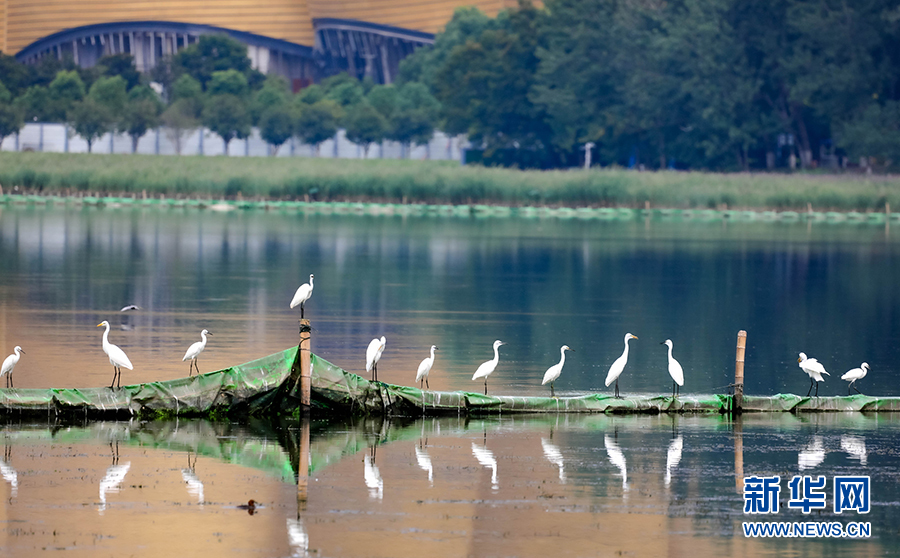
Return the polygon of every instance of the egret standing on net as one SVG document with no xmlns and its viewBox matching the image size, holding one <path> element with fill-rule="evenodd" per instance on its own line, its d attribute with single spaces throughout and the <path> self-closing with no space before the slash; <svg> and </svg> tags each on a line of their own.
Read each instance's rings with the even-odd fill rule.
<svg viewBox="0 0 900 558">
<path fill-rule="evenodd" d="M 120 387 L 121 371 L 122 367 L 133 370 L 133 366 L 125 353 L 117 346 L 109 342 L 108 337 L 110 329 L 110 323 L 105 320 L 96 326 L 106 328 L 102 338 L 102 348 L 109 358 L 110 363 L 114 366 L 114 376 L 113 381 L 110 387 L 111 389 L 115 387 L 118 379 L 118 387 Z"/>
<path fill-rule="evenodd" d="M 14 369 L 20 359 L 20 353 L 24 354 L 26 352 L 19 346 L 14 346 L 14 354 L 10 354 L 4 361 L 0 370 L 0 376 L 7 375 L 7 388 L 13 387 L 12 374 Z"/>
<path fill-rule="evenodd" d="M 505 343 L 497 339 L 493 344 L 494 356 L 492 360 L 482 363 L 475 372 L 472 378 L 473 381 L 484 377 L 485 393 L 487 396 L 487 379 L 494 371 L 499 361 L 499 347 L 507 343 Z"/>
<path fill-rule="evenodd" d="M 420 390 L 422 386 L 421 383 L 430 388 L 428 385 L 428 376 L 433 366 L 435 357 L 435 350 L 439 350 L 436 346 L 432 345 L 430 351 L 430 356 L 422 360 L 417 370 L 416 381 L 420 383 Z"/>
<path fill-rule="evenodd" d="M 823 365 L 814 358 L 808 358 L 806 354 L 801 352 L 798 359 L 799 366 L 804 372 L 808 374 L 811 380 L 811 385 L 807 395 L 808 398 L 812 390 L 814 384 L 815 386 L 815 397 L 818 397 L 818 382 L 822 382 L 825 380 L 821 374 L 830 375 L 825 369 Z"/>
<path fill-rule="evenodd" d="M 684 376 L 683 369 L 679 362 L 672 356 L 673 346 L 673 342 L 669 339 L 665 340 L 667 341 L 660 343 L 668 346 L 668 371 L 673 380 L 673 399 L 677 396 L 678 388 L 684 384 Z"/>
<path fill-rule="evenodd" d="M 542 381 L 542 385 L 546 385 L 549 381 L 551 389 L 551 397 L 555 397 L 554 387 L 553 383 L 561 374 L 565 361 L 565 351 L 574 351 L 566 345 L 563 345 L 560 350 L 561 356 L 559 363 L 552 366 L 546 371 Z"/>
<path fill-rule="evenodd" d="M 290 304 L 290 309 L 300 305 L 301 311 L 301 319 L 304 319 L 304 303 L 310 299 L 312 294 L 314 285 L 313 282 L 314 276 L 312 273 L 309 278 L 309 283 L 306 283 L 300 286 L 295 293 Z"/>
<path fill-rule="evenodd" d="M 203 329 L 200 333 L 202 340 L 194 343 L 187 350 L 182 360 L 185 361 L 190 359 L 191 362 L 189 370 L 189 378 L 191 375 L 195 366 L 199 377 L 200 374 L 197 362 L 199 354 L 205 349 L 207 342 L 207 335 L 212 336 L 212 334 L 207 329 Z"/>
<path fill-rule="evenodd" d="M 865 362 L 860 365 L 859 368 L 852 369 L 841 376 L 841 379 L 850 382 L 848 386 L 848 397 L 850 394 L 850 388 L 856 389 L 857 393 L 862 395 L 858 388 L 854 385 L 855 381 L 863 379 L 866 375 L 869 369 L 869 365 Z"/>
<path fill-rule="evenodd" d="M 377 381 L 377 363 L 380 359 L 384 350 L 386 343 L 386 339 L 383 335 L 380 339 L 376 338 L 369 343 L 366 353 L 366 372 L 373 372 L 373 381 Z"/>
<path fill-rule="evenodd" d="M 630 333 L 627 333 L 624 338 L 625 347 L 622 355 L 614 361 L 609 370 L 605 383 L 606 387 L 615 382 L 615 398 L 621 398 L 618 385 L 618 379 L 623 371 L 627 361 L 629 350 L 629 346 L 628 341 L 631 339 L 639 339 Z"/>
</svg>

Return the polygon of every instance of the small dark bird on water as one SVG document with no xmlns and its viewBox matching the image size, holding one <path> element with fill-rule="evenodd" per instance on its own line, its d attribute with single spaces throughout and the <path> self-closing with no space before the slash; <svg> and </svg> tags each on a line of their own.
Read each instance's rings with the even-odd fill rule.
<svg viewBox="0 0 900 558">
<path fill-rule="evenodd" d="M 253 515 L 257 508 L 257 504 L 254 499 L 250 499 L 247 504 L 238 505 L 237 507 L 238 509 L 247 510 L 249 515 Z"/>
</svg>

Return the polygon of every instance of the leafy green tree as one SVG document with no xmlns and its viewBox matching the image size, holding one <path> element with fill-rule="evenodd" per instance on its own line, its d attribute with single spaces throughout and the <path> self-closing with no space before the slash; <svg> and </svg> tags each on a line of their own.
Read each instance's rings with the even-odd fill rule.
<svg viewBox="0 0 900 558">
<path fill-rule="evenodd" d="M 845 149 L 848 155 L 856 159 L 860 157 L 873 157 L 885 165 L 900 163 L 900 101 L 887 101 L 883 103 L 873 102 L 861 110 L 850 119 L 846 119 L 840 126 L 838 132 L 838 144 Z"/>
<path fill-rule="evenodd" d="M 234 138 L 243 139 L 249 137 L 251 130 L 250 116 L 245 101 L 235 95 L 225 93 L 210 96 L 204 105 L 202 117 L 202 123 L 214 133 L 223 138 L 225 155 L 228 155 L 228 145 Z"/>
<path fill-rule="evenodd" d="M 253 94 L 250 109 L 252 121 L 256 124 L 260 123 L 262 115 L 266 112 L 274 109 L 285 110 L 290 105 L 292 96 L 287 81 L 282 77 L 276 74 L 268 76 L 260 89 Z"/>
<path fill-rule="evenodd" d="M 344 109 L 354 106 L 362 101 L 365 95 L 363 85 L 357 80 L 348 76 L 347 78 L 332 82 L 327 88 L 326 98 L 333 100 Z M 346 76 L 346 74 L 342 74 L 338 77 Z"/>
<path fill-rule="evenodd" d="M 298 104 L 302 106 L 305 105 L 312 105 L 324 99 L 326 95 L 325 89 L 321 86 L 317 84 L 313 84 L 303 89 L 296 95 L 295 99 Z"/>
<path fill-rule="evenodd" d="M 144 136 L 149 129 L 157 127 L 160 122 L 160 115 L 162 108 L 162 103 L 154 91 L 146 86 L 138 86 L 129 91 L 128 100 L 124 108 L 121 129 L 130 136 L 132 143 L 132 153 L 135 153 L 140 138 Z"/>
<path fill-rule="evenodd" d="M 12 95 L 2 82 L 0 82 L 0 145 L 7 136 L 8 136 L 19 132 L 24 124 L 24 120 L 20 108 L 12 103 Z"/>
<path fill-rule="evenodd" d="M 404 145 L 407 149 L 407 156 L 412 144 L 420 144 L 427 143 L 433 135 L 437 121 L 440 106 L 436 99 L 429 93 L 427 88 L 424 84 L 411 82 L 398 87 L 396 107 L 389 122 L 387 137 Z"/>
<path fill-rule="evenodd" d="M 346 135 L 349 140 L 362 146 L 366 158 L 371 144 L 383 140 L 386 136 L 388 124 L 384 116 L 367 101 L 363 101 L 350 108 L 344 120 Z"/>
<path fill-rule="evenodd" d="M 132 54 L 121 53 L 102 57 L 97 63 L 103 75 L 110 77 L 114 76 L 118 76 L 125 80 L 127 89 L 130 90 L 140 84 L 140 74 L 135 67 Z"/>
<path fill-rule="evenodd" d="M 370 105 L 378 111 L 385 119 L 390 120 L 398 104 L 398 100 L 397 87 L 393 85 L 376 85 L 366 94 L 366 99 Z"/>
<path fill-rule="evenodd" d="M 74 103 L 68 113 L 67 119 L 77 134 L 88 142 L 88 152 L 92 153 L 92 143 L 111 130 L 110 122 L 114 119 L 108 107 L 99 103 L 90 96 L 83 100 Z"/>
<path fill-rule="evenodd" d="M 192 76 L 206 88 L 214 73 L 219 71 L 234 70 L 244 75 L 248 83 L 253 87 L 262 82 L 263 76 L 258 72 L 252 69 L 250 60 L 247 55 L 247 49 L 246 45 L 225 35 L 201 35 L 198 42 L 183 49 L 174 56 L 172 61 L 173 73 L 176 78 L 184 74 Z"/>
<path fill-rule="evenodd" d="M 342 109 L 337 103 L 329 99 L 323 99 L 313 104 L 303 107 L 296 120 L 296 135 L 304 142 L 314 146 L 317 157 L 321 143 L 335 136 L 337 132 L 339 119 L 342 115 Z"/>
<path fill-rule="evenodd" d="M 33 84 L 35 76 L 32 67 L 20 63 L 12 56 L 6 54 L 0 53 L 0 82 L 2 82 L 14 98 L 23 94 L 25 90 Z"/>
<path fill-rule="evenodd" d="M 114 76 L 112 77 L 102 77 L 96 80 L 90 88 L 88 92 L 88 96 L 98 103 L 106 106 L 113 115 L 120 115 L 124 110 L 125 105 L 128 98 L 127 83 L 121 76 Z"/>
<path fill-rule="evenodd" d="M 85 85 L 77 71 L 71 70 L 68 71 L 64 70 L 59 72 L 49 86 L 49 91 L 50 101 L 47 116 L 49 120 L 56 121 L 63 121 L 69 111 L 73 108 L 74 104 L 84 99 L 86 92 Z"/>
<path fill-rule="evenodd" d="M 52 121 L 53 112 L 49 89 L 45 86 L 35 85 L 30 87 L 20 96 L 13 101 L 22 114 L 25 121 L 42 121 L 40 122 Z"/>
<path fill-rule="evenodd" d="M 281 103 L 272 106 L 264 111 L 259 120 L 260 135 L 272 148 L 272 155 L 275 156 L 282 145 L 293 136 L 296 128 L 294 112 L 288 103 Z"/>
<path fill-rule="evenodd" d="M 194 100 L 189 98 L 180 98 L 176 100 L 161 114 L 160 119 L 164 125 L 166 135 L 175 146 L 176 153 L 180 155 L 187 135 L 200 126 L 200 121 L 198 117 L 195 105 Z"/>
<path fill-rule="evenodd" d="M 246 99 L 250 91 L 246 76 L 242 73 L 233 69 L 214 72 L 207 84 L 207 93 L 210 95 L 220 95 L 225 94 L 234 96 L 241 99 Z"/>
</svg>

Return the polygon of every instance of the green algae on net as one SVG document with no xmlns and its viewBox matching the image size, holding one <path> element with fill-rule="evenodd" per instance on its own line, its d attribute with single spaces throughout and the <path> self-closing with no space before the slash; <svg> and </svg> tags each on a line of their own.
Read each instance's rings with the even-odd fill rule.
<svg viewBox="0 0 900 558">
<path fill-rule="evenodd" d="M 131 385 L 114 390 L 108 388 L 0 389 L 0 412 L 17 416 L 67 416 L 97 418 L 133 417 L 164 418 L 175 416 L 222 417 L 249 416 L 272 416 L 297 413 L 300 406 L 297 347 L 292 348 L 244 364 L 187 378 Z M 647 414 L 670 413 L 722 414 L 732 411 L 732 396 L 723 394 L 686 395 L 673 398 L 667 395 L 639 395 L 616 399 L 608 394 L 594 393 L 580 396 L 555 398 L 547 397 L 489 396 L 465 391 L 441 392 L 369 381 L 311 354 L 311 410 L 312 414 L 327 413 L 329 417 L 384 414 L 400 416 L 447 415 L 485 415 L 507 413 L 640 413 Z M 900 397 L 851 396 L 810 398 L 789 394 L 765 397 L 744 395 L 742 412 L 900 412 Z"/>
</svg>

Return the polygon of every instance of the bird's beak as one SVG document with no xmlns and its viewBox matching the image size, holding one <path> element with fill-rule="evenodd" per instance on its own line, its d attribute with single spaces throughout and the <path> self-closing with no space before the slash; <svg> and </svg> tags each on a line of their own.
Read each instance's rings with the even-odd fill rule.
<svg viewBox="0 0 900 558">
<path fill-rule="evenodd" d="M 27 354 L 24 350 L 20 348 L 20 352 L 24 354 Z"/>
<path fill-rule="evenodd" d="M 103 326 L 102 322 L 101 324 L 97 324 L 96 328 L 97 327 L 101 327 Z"/>
<path fill-rule="evenodd" d="M 207 336 L 212 336 L 213 334 L 214 333 L 208 332 L 207 331 Z"/>
<path fill-rule="evenodd" d="M 659 344 L 664 345 L 665 345 L 665 342 L 662 342 Z"/>
<path fill-rule="evenodd" d="M 798 363 L 802 362 L 802 359 L 798 358 L 797 361 Z"/>
<path fill-rule="evenodd" d="M 635 339 L 640 339 L 636 336 L 632 335 L 632 338 Z"/>
<path fill-rule="evenodd" d="M 571 352 L 575 352 L 574 349 L 568 348 L 566 349 Z"/>
</svg>

